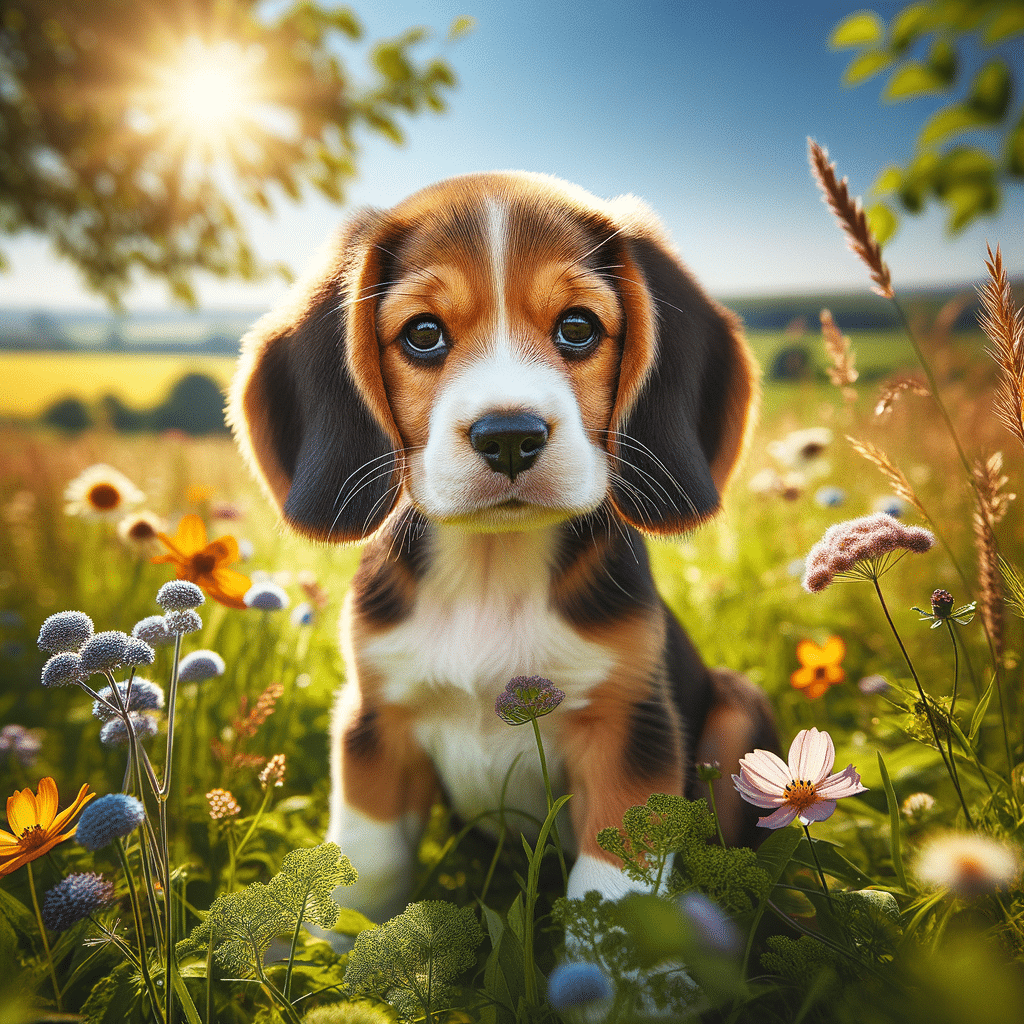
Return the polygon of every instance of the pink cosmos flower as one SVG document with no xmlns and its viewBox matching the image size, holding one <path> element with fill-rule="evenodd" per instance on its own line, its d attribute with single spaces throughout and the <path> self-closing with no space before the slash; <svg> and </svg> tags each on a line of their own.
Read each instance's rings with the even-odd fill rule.
<svg viewBox="0 0 1024 1024">
<path fill-rule="evenodd" d="M 828 733 L 812 728 L 798 732 L 790 747 L 788 765 L 773 752 L 757 749 L 740 760 L 740 774 L 732 776 L 735 787 L 745 801 L 759 807 L 777 809 L 771 814 L 758 820 L 760 826 L 774 829 L 787 826 L 797 818 L 805 827 L 809 822 L 825 820 L 833 813 L 838 799 L 866 791 L 852 763 L 842 772 L 829 775 L 836 759 L 833 741 Z"/>
</svg>

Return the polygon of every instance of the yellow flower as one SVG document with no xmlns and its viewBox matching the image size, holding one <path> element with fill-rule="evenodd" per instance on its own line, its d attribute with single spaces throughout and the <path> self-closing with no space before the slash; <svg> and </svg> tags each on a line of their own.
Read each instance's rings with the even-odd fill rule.
<svg viewBox="0 0 1024 1024">
<path fill-rule="evenodd" d="M 238 544 L 234 536 L 226 535 L 208 542 L 205 525 L 196 514 L 188 514 L 182 518 L 173 539 L 162 532 L 157 535 L 170 553 L 152 558 L 153 563 L 174 563 L 177 577 L 197 584 L 214 599 L 229 607 L 242 609 L 246 607 L 242 598 L 251 587 L 250 578 L 228 567 L 230 563 L 237 561 L 240 557 Z"/>
<path fill-rule="evenodd" d="M 822 695 L 832 686 L 844 681 L 846 676 L 841 664 L 846 652 L 845 642 L 837 636 L 831 636 L 822 647 L 809 640 L 801 641 L 797 646 L 796 653 L 801 666 L 791 676 L 791 685 L 797 689 L 803 689 L 810 700 Z"/>
<path fill-rule="evenodd" d="M 45 777 L 39 781 L 37 795 L 28 788 L 14 793 L 7 801 L 7 816 L 10 833 L 0 829 L 0 878 L 11 873 L 24 864 L 42 856 L 56 845 L 75 836 L 76 826 L 65 832 L 61 831 L 96 794 L 88 792 L 88 784 L 83 785 L 73 803 L 58 815 L 58 791 L 53 778 Z"/>
<path fill-rule="evenodd" d="M 138 504 L 145 496 L 126 476 L 106 464 L 98 464 L 88 468 L 68 484 L 65 491 L 66 514 L 98 518 L 106 518 L 123 515 L 127 507 Z"/>
</svg>

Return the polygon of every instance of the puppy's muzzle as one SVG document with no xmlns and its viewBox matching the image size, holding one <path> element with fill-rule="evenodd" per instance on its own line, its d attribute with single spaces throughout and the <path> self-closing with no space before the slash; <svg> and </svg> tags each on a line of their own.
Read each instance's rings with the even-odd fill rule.
<svg viewBox="0 0 1024 1024">
<path fill-rule="evenodd" d="M 485 415 L 472 424 L 469 430 L 469 437 L 472 448 L 481 455 L 492 471 L 501 473 L 514 482 L 516 476 L 530 468 L 547 442 L 549 431 L 548 424 L 534 413 L 497 413 Z"/>
</svg>

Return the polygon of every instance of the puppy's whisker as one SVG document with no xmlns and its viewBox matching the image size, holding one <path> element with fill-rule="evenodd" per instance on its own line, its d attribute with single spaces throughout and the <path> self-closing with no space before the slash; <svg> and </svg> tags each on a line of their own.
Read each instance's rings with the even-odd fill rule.
<svg viewBox="0 0 1024 1024">
<path fill-rule="evenodd" d="M 401 454 L 402 450 L 391 449 L 369 460 L 360 465 L 347 476 L 338 489 L 337 495 L 333 504 L 336 507 L 350 481 L 359 474 L 363 474 L 370 467 L 376 463 L 386 459 L 393 458 L 397 462 Z"/>
<path fill-rule="evenodd" d="M 609 436 L 614 437 L 620 446 L 629 448 L 644 455 L 651 460 L 673 486 L 695 515 L 697 511 L 695 506 L 688 494 L 676 478 L 668 469 L 663 462 L 651 449 L 636 438 L 618 431 L 608 430 Z M 631 461 L 627 463 L 640 472 L 639 467 Z"/>
<path fill-rule="evenodd" d="M 358 487 L 354 487 L 348 494 L 345 500 L 337 512 L 332 528 L 336 523 L 349 504 L 354 500 L 356 496 L 367 488 L 380 481 L 390 479 L 392 472 L 388 469 L 383 469 L 364 477 Z M 389 490 L 395 485 L 390 485 Z"/>
<path fill-rule="evenodd" d="M 400 481 L 389 486 L 378 498 L 373 504 L 364 519 L 362 531 L 364 535 L 368 532 L 369 523 L 373 518 L 376 513 L 378 507 L 383 501 L 388 500 L 389 504 L 392 499 L 391 492 L 396 491 L 395 497 L 397 497 L 397 491 L 402 486 Z"/>
</svg>

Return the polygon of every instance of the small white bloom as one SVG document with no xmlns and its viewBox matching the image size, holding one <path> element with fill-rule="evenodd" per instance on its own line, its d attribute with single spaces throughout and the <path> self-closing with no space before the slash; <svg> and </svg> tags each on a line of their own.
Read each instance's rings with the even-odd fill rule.
<svg viewBox="0 0 1024 1024">
<path fill-rule="evenodd" d="M 1015 848 L 994 838 L 980 834 L 950 833 L 935 837 L 922 848 L 918 856 L 914 872 L 919 880 L 927 885 L 947 888 L 959 896 L 967 898 L 976 897 L 1006 886 L 1019 876 L 1021 867 L 1020 852 Z"/>
<path fill-rule="evenodd" d="M 97 464 L 85 470 L 67 485 L 65 492 L 66 514 L 98 518 L 109 518 L 122 515 L 128 507 L 139 504 L 145 496 L 125 475 L 105 464 Z"/>
</svg>

